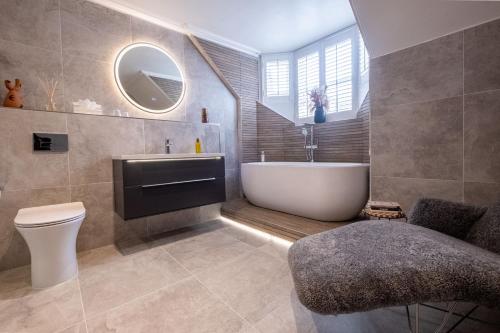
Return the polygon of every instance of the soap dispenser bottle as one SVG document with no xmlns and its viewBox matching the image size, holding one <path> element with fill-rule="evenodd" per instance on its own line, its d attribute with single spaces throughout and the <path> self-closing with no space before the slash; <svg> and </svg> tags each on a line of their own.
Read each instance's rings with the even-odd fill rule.
<svg viewBox="0 0 500 333">
<path fill-rule="evenodd" d="M 198 155 L 199 154 L 202 152 L 201 149 L 201 142 L 199 138 L 197 138 L 195 144 L 195 151 Z"/>
</svg>

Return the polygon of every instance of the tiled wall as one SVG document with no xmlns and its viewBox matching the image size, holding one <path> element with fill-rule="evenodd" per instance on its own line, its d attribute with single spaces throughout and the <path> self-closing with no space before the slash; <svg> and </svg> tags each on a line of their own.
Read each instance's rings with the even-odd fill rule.
<svg viewBox="0 0 500 333">
<path fill-rule="evenodd" d="M 479 204 L 487 204 L 500 200 L 500 48 L 498 44 L 500 37 L 500 20 L 475 27 L 388 55 L 371 60 L 370 88 L 372 107 L 371 134 L 371 185 L 372 199 L 398 201 L 407 209 L 422 195 Z"/>
<path fill-rule="evenodd" d="M 258 58 L 233 50 L 224 47 L 208 41 L 200 40 L 201 44 L 207 53 L 221 71 L 224 76 L 241 98 L 241 113 L 240 117 L 241 139 L 241 157 L 243 162 L 252 162 L 258 160 L 257 151 L 257 128 L 256 103 L 259 99 L 259 63 Z"/>
<path fill-rule="evenodd" d="M 369 162 L 369 120 L 370 104 L 368 95 L 360 109 L 356 119 L 323 123 L 314 125 L 315 138 L 319 140 L 319 149 L 315 151 L 315 160 L 323 162 Z M 305 161 L 304 138 L 301 132 L 302 126 L 298 127 L 292 122 L 258 102 L 257 111 L 258 152 L 265 151 L 267 161 Z"/>
<path fill-rule="evenodd" d="M 38 86 L 38 77 L 55 74 L 62 80 L 57 95 L 58 106 L 66 111 L 72 111 L 67 106 L 76 99 L 92 98 L 104 106 L 105 113 L 112 114 L 115 109 L 127 110 L 132 117 L 161 119 L 138 119 L 23 110 L 0 109 L 0 187 L 4 187 L 0 200 L 0 270 L 29 263 L 28 248 L 14 227 L 13 219 L 19 208 L 71 201 L 83 201 L 87 209 L 87 216 L 78 236 L 78 250 L 85 250 L 117 242 L 123 245 L 133 245 L 143 237 L 162 231 L 213 218 L 218 212 L 218 206 L 202 207 L 124 223 L 113 212 L 113 201 L 111 155 L 143 153 L 162 153 L 165 137 L 174 141 L 173 152 L 194 152 L 194 139 L 200 136 L 207 152 L 215 152 L 220 150 L 226 154 L 226 167 L 228 199 L 239 195 L 237 115 L 236 100 L 201 56 L 186 36 L 82 0 L 24 0 L 11 3 L 0 11 L 0 20 L 4 23 L 0 35 L 0 71 L 2 79 L 19 77 L 25 81 L 25 109 L 42 108 L 45 100 Z M 152 42 L 170 51 L 184 69 L 188 87 L 183 103 L 174 111 L 161 115 L 155 115 L 134 109 L 120 94 L 113 79 L 113 58 L 118 50 L 132 41 Z M 33 131 L 69 133 L 70 152 L 62 154 L 41 154 L 32 152 L 31 137 Z M 200 125 L 200 111 L 203 106 L 208 108 L 210 121 L 217 124 Z"/>
</svg>

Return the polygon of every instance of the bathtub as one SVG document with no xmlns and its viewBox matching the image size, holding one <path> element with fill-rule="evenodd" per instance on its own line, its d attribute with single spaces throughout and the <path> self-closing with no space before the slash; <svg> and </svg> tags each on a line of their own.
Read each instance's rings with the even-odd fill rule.
<svg viewBox="0 0 500 333">
<path fill-rule="evenodd" d="M 356 218 L 368 200 L 369 174 L 369 164 L 355 163 L 289 162 L 264 162 L 262 163 L 248 163 L 242 164 L 241 173 L 243 191 L 248 200 L 254 205 L 295 215 L 323 221 L 344 221 Z"/>
</svg>

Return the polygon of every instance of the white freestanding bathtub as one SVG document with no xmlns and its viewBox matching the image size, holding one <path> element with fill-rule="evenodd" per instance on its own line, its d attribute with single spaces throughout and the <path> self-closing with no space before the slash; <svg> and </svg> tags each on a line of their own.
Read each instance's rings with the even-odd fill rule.
<svg viewBox="0 0 500 333">
<path fill-rule="evenodd" d="M 322 221 L 344 221 L 356 218 L 368 200 L 369 174 L 369 164 L 355 163 L 287 162 L 242 163 L 241 173 L 243 190 L 248 200 L 254 205 Z"/>
</svg>

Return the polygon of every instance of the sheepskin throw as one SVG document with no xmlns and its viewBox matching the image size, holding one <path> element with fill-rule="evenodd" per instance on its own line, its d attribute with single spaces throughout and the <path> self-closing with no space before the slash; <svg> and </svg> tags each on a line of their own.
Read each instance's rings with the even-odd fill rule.
<svg viewBox="0 0 500 333">
<path fill-rule="evenodd" d="M 290 249 L 288 259 L 299 300 L 310 310 L 324 314 L 335 314 L 365 311 L 382 307 L 397 306 L 426 302 L 444 302 L 458 300 L 467 301 L 487 306 L 500 306 L 500 255 L 486 250 L 439 232 L 413 224 L 391 221 L 362 221 L 301 239 L 294 243 Z M 473 216 L 481 215 L 478 210 Z M 457 233 L 462 234 L 462 228 Z"/>
<path fill-rule="evenodd" d="M 488 210 L 482 217 L 482 218 L 473 225 L 466 238 L 466 241 L 493 252 L 500 254 L 500 204 L 499 204 L 490 208 Z"/>
<path fill-rule="evenodd" d="M 408 222 L 412 224 L 418 225 L 438 231 L 460 239 L 464 239 L 474 223 L 480 219 L 486 211 L 487 208 L 446 201 L 437 199 L 424 198 L 418 200 L 410 211 L 408 218 Z"/>
</svg>

